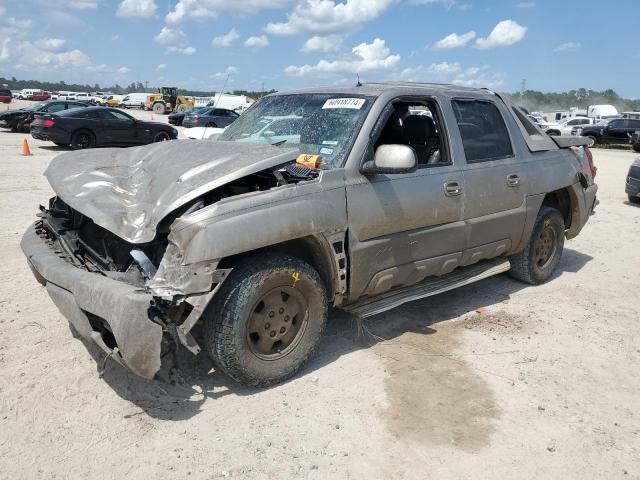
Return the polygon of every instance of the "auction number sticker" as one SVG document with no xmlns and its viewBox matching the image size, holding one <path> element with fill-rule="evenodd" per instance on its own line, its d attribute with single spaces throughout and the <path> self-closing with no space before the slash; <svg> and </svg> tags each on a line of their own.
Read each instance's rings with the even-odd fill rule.
<svg viewBox="0 0 640 480">
<path fill-rule="evenodd" d="M 354 109 L 358 110 L 361 109 L 365 102 L 365 99 L 359 98 L 336 98 L 332 99 L 327 99 L 322 108 L 323 109 Z"/>
</svg>

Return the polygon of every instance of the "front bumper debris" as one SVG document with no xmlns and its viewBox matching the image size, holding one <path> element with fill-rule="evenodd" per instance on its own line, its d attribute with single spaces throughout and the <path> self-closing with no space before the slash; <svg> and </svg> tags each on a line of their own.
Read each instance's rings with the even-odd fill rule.
<svg viewBox="0 0 640 480">
<path fill-rule="evenodd" d="M 78 268 L 65 260 L 60 250 L 55 250 L 55 241 L 39 236 L 35 223 L 28 228 L 21 241 L 21 247 L 37 280 L 45 286 L 52 300 L 81 336 L 94 342 L 111 357 L 119 363 L 141 377 L 152 379 L 161 367 L 161 349 L 163 330 L 161 325 L 153 321 L 152 296 L 141 288 Z"/>
</svg>

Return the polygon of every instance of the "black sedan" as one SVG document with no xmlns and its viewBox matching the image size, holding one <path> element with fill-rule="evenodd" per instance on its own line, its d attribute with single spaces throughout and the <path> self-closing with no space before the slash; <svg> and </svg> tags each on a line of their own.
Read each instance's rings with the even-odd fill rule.
<svg viewBox="0 0 640 480">
<path fill-rule="evenodd" d="M 640 153 L 640 130 L 638 130 L 633 133 L 630 138 L 630 144 L 632 149 L 636 152 Z"/>
<path fill-rule="evenodd" d="M 638 204 L 640 203 L 640 159 L 636 159 L 631 166 L 627 175 L 625 187 L 625 191 L 628 196 L 630 202 Z"/>
<path fill-rule="evenodd" d="M 196 114 L 202 111 L 206 110 L 206 107 L 198 107 L 190 109 L 186 112 L 174 112 L 168 115 L 168 122 L 173 125 L 179 126 L 182 125 L 185 115 L 190 114 Z"/>
<path fill-rule="evenodd" d="M 182 125 L 187 128 L 194 127 L 214 127 L 225 128 L 239 118 L 239 114 L 232 110 L 219 108 L 206 107 L 202 111 L 191 113 L 186 113 Z"/>
<path fill-rule="evenodd" d="M 0 113 L 0 125 L 10 129 L 15 132 L 20 131 L 29 131 L 29 126 L 34 119 L 36 114 L 41 113 L 56 113 L 69 110 L 88 107 L 87 103 L 72 101 L 45 101 L 34 104 L 27 108 L 17 109 L 6 111 Z"/>
<path fill-rule="evenodd" d="M 107 146 L 128 146 L 143 145 L 161 141 L 176 139 L 178 134 L 176 129 L 164 123 L 138 120 L 123 112 L 114 108 L 94 107 L 90 107 L 78 110 L 70 110 L 53 114 L 38 115 L 31 128 L 31 133 L 34 138 L 42 140 L 49 140 L 60 146 L 71 145 L 73 149 L 80 149 Z"/>
</svg>

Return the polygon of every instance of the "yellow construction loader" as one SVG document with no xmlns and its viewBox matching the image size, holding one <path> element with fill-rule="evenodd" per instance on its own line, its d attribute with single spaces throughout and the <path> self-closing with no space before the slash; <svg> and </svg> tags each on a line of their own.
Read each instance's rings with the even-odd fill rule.
<svg viewBox="0 0 640 480">
<path fill-rule="evenodd" d="M 195 106 L 195 98 L 189 98 L 185 96 L 177 96 L 177 87 L 162 87 L 157 94 L 149 95 L 145 103 L 145 109 L 150 110 L 157 114 L 161 114 L 170 113 L 174 111 L 183 113 Z"/>
</svg>

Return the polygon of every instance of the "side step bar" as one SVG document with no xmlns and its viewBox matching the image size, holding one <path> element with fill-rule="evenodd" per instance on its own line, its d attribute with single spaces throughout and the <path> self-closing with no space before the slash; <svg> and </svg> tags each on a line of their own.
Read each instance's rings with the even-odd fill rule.
<svg viewBox="0 0 640 480">
<path fill-rule="evenodd" d="M 503 258 L 480 262 L 471 266 L 458 268 L 451 273 L 440 277 L 430 277 L 417 284 L 393 290 L 372 298 L 367 298 L 350 305 L 343 306 L 342 308 L 360 318 L 366 318 L 389 310 L 408 302 L 435 295 L 508 271 L 511 267 L 510 260 Z"/>
</svg>

